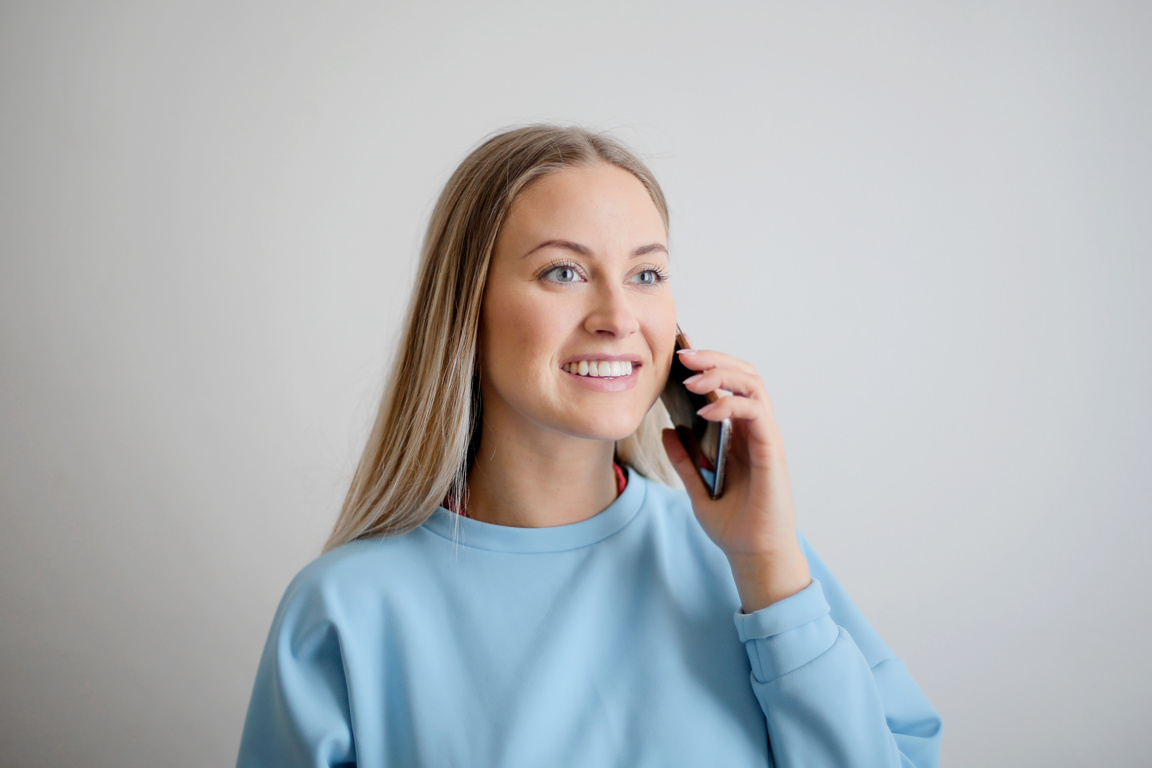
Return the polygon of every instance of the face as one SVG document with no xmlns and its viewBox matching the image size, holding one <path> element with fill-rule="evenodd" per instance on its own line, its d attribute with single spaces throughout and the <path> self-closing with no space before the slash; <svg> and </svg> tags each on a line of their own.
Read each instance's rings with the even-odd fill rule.
<svg viewBox="0 0 1152 768">
<path fill-rule="evenodd" d="M 514 202 L 496 242 L 483 300 L 480 334 L 480 359 L 485 435 L 490 428 L 531 438 L 544 434 L 615 441 L 632 434 L 660 393 L 673 355 L 676 322 L 673 298 L 666 280 L 669 266 L 666 234 L 661 216 L 643 184 L 628 172 L 606 163 L 587 168 L 569 168 L 551 174 L 530 185 Z"/>
</svg>

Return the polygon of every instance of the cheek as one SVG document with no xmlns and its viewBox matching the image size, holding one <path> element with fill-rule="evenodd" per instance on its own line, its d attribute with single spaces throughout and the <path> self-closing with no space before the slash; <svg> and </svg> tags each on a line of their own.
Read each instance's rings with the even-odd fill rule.
<svg viewBox="0 0 1152 768">
<path fill-rule="evenodd" d="M 647 326 L 650 346 L 654 355 L 660 360 L 670 361 L 674 349 L 677 324 L 675 306 L 669 297 L 668 301 L 652 308 L 652 311 L 648 318 Z"/>
<path fill-rule="evenodd" d="M 564 310 L 553 302 L 547 302 L 531 297 L 504 294 L 500 296 L 492 296 L 484 311 L 486 351 L 491 362 L 521 369 L 540 365 L 542 356 L 553 356 L 558 354 L 562 335 L 560 328 L 564 321 Z"/>
</svg>

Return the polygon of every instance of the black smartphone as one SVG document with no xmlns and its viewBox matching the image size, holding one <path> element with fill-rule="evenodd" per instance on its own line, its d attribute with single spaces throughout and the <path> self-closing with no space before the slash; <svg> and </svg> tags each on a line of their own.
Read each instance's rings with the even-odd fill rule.
<svg viewBox="0 0 1152 768">
<path fill-rule="evenodd" d="M 684 380 L 697 373 L 684 365 L 680 360 L 680 354 L 674 354 L 670 372 L 661 398 L 684 447 L 692 458 L 701 477 L 710 490 L 711 498 L 718 499 L 723 493 L 726 462 L 732 426 L 730 418 L 715 423 L 697 415 L 697 410 L 720 398 L 715 392 L 702 395 L 690 391 L 684 385 Z M 675 350 L 690 348 L 686 336 L 678 329 Z"/>
</svg>

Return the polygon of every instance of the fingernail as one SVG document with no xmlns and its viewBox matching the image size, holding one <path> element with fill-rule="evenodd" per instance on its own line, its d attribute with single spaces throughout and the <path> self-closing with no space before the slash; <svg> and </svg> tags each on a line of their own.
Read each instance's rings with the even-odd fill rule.
<svg viewBox="0 0 1152 768">
<path fill-rule="evenodd" d="M 717 403 L 711 403 L 701 408 L 697 411 L 697 415 L 705 415 L 713 409 L 719 404 Z"/>
<path fill-rule="evenodd" d="M 699 380 L 703 377 L 704 373 L 699 373 L 684 379 L 683 383 L 686 385 L 695 382 Z"/>
<path fill-rule="evenodd" d="M 677 353 L 681 355 L 693 355 L 699 351 L 695 349 L 682 349 L 677 350 Z"/>
</svg>

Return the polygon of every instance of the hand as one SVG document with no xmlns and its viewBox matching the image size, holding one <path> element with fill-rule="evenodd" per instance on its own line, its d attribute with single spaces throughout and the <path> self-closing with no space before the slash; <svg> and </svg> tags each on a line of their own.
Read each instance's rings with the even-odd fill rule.
<svg viewBox="0 0 1152 768">
<path fill-rule="evenodd" d="M 664 449 L 688 491 L 697 518 L 707 535 L 727 555 L 746 614 L 801 591 L 811 583 L 808 565 L 797 539 L 783 444 L 764 384 L 750 364 L 722 353 L 706 350 L 689 350 L 678 353 L 685 366 L 698 373 L 685 383 L 692 392 L 703 394 L 724 389 L 732 393 L 701 410 L 701 415 L 712 422 L 731 417 L 733 423 L 723 496 L 714 501 L 674 430 L 663 430 Z"/>
</svg>

